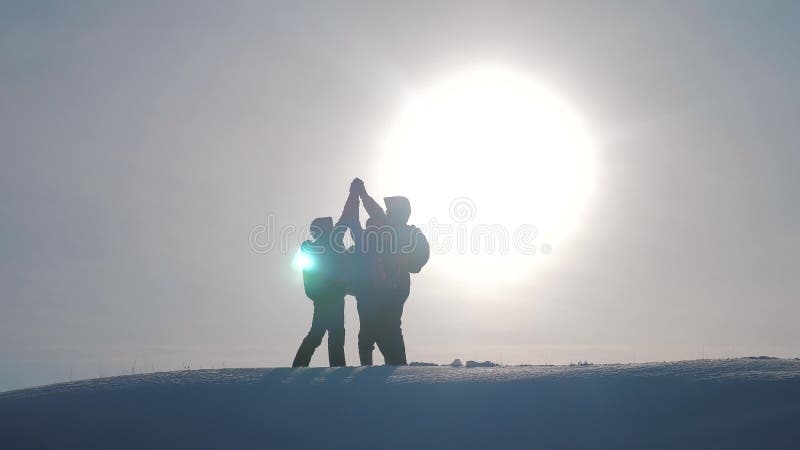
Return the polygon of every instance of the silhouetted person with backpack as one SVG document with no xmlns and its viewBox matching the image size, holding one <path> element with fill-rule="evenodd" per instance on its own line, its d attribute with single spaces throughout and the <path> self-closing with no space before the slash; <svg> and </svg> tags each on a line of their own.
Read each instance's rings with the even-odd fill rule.
<svg viewBox="0 0 800 450">
<path fill-rule="evenodd" d="M 388 365 L 406 365 L 407 361 L 401 322 L 404 304 L 410 293 L 410 273 L 418 273 L 429 259 L 429 246 L 427 240 L 418 228 L 407 224 L 410 214 L 410 202 L 404 197 L 388 197 L 384 199 L 387 206 L 386 213 L 368 194 L 361 180 L 356 178 L 351 185 L 351 192 L 357 192 L 369 216 L 366 229 L 362 230 L 357 217 L 343 213 L 343 222 L 349 226 L 355 243 L 352 283 L 357 300 L 360 324 L 358 340 L 359 353 L 362 365 L 372 365 L 372 354 L 376 343 Z"/>
<path fill-rule="evenodd" d="M 324 334 L 328 332 L 328 351 L 330 367 L 345 366 L 344 344 L 345 340 L 344 317 L 344 299 L 347 288 L 347 256 L 343 242 L 345 227 L 334 227 L 332 217 L 316 218 L 311 225 L 312 241 L 306 241 L 301 245 L 304 287 L 307 297 L 313 301 L 314 309 L 311 328 L 299 347 L 293 362 L 293 367 L 304 367 L 308 366 L 315 350 L 321 343 Z M 350 193 L 344 209 L 352 209 L 353 204 L 358 208 L 358 194 Z"/>
</svg>

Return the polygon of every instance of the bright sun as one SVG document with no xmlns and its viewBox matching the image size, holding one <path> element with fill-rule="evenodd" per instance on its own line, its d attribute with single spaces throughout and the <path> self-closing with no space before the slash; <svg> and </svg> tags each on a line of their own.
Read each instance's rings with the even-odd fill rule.
<svg viewBox="0 0 800 450">
<path fill-rule="evenodd" d="M 513 242 L 513 232 L 521 226 L 534 225 L 539 232 L 532 242 L 541 254 L 552 248 L 553 254 L 558 253 L 558 246 L 574 230 L 594 186 L 595 158 L 592 142 L 578 115 L 550 89 L 523 73 L 502 68 L 484 68 L 461 72 L 445 78 L 410 97 L 389 129 L 379 164 L 380 179 L 376 180 L 382 195 L 407 195 L 412 201 L 412 223 L 428 225 L 432 217 L 440 223 L 470 227 L 463 239 L 454 227 L 447 259 L 451 264 L 435 264 L 446 272 L 470 276 L 471 269 L 480 270 L 482 275 L 494 273 L 489 282 L 501 278 L 515 279 L 542 255 L 522 259 Z M 507 255 L 488 255 L 484 248 L 476 248 L 472 228 L 481 224 L 502 226 L 509 233 L 510 249 Z M 462 214 L 454 221 L 453 214 Z M 459 250 L 459 238 L 464 246 Z"/>
</svg>

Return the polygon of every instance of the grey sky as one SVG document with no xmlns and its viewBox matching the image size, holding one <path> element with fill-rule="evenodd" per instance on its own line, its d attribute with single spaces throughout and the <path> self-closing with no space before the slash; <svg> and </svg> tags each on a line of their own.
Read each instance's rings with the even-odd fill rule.
<svg viewBox="0 0 800 450">
<path fill-rule="evenodd" d="M 800 357 L 800 330 L 797 326 L 800 164 L 800 5 L 795 2 L 725 2 L 603 2 L 554 5 L 500 2 L 313 4 L 162 2 L 2 2 L 0 18 L 0 390 L 73 378 L 145 368 L 170 369 L 182 366 L 287 365 L 310 321 L 311 309 L 287 254 L 255 255 L 248 247 L 248 232 L 274 211 L 280 223 L 304 226 L 316 215 L 338 215 L 353 175 L 374 183 L 374 147 L 396 112 L 401 95 L 444 73 L 483 63 L 508 63 L 552 80 L 599 135 L 598 189 L 574 239 L 551 255 L 555 262 L 546 274 L 481 292 L 464 292 L 427 273 L 414 277 L 403 323 L 410 359 L 446 362 L 456 357 L 520 362 L 623 361 L 709 357 L 754 354 Z M 354 362 L 357 321 L 352 300 L 348 300 L 347 355 Z M 313 363 L 325 364 L 325 352 L 318 352 Z"/>
</svg>

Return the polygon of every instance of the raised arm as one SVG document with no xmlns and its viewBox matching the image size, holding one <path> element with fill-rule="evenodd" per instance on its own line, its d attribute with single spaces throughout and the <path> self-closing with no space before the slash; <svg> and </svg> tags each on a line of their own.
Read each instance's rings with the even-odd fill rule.
<svg viewBox="0 0 800 450">
<path fill-rule="evenodd" d="M 371 219 L 377 220 L 381 222 L 381 223 L 385 223 L 386 219 L 386 214 L 382 207 L 368 194 L 362 182 L 360 186 L 359 193 L 365 209 Z"/>
<path fill-rule="evenodd" d="M 359 184 L 354 181 L 351 185 L 350 191 L 346 201 L 340 218 L 337 224 L 337 228 L 346 227 L 350 229 L 351 236 L 354 242 L 359 242 L 361 234 L 363 230 L 360 223 L 359 212 L 359 190 L 356 186 Z"/>
<path fill-rule="evenodd" d="M 351 190 L 346 201 L 341 215 L 336 225 L 343 225 L 350 226 L 354 222 L 359 222 L 359 196 L 357 192 Z"/>
</svg>

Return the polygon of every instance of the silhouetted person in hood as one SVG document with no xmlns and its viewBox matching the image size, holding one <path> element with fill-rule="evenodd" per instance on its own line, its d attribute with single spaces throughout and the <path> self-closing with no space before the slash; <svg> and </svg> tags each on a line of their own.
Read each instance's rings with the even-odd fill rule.
<svg viewBox="0 0 800 450">
<path fill-rule="evenodd" d="M 423 234 L 415 227 L 407 224 L 410 214 L 410 202 L 404 197 L 388 197 L 384 199 L 387 207 L 386 212 L 369 196 L 361 180 L 355 179 L 350 190 L 358 193 L 369 216 L 367 228 L 361 232 L 359 223 L 348 223 L 356 243 L 356 260 L 354 281 L 359 287 L 355 290 L 360 320 L 359 343 L 359 353 L 362 365 L 371 365 L 374 344 L 378 344 L 387 365 L 406 365 L 407 361 L 401 322 L 404 304 L 410 292 L 410 273 L 418 273 L 429 259 L 429 245 Z"/>
<path fill-rule="evenodd" d="M 311 225 L 312 241 L 306 241 L 301 245 L 304 287 L 306 295 L 313 301 L 314 310 L 311 328 L 301 344 L 293 361 L 293 367 L 303 367 L 308 366 L 315 350 L 321 343 L 324 334 L 328 332 L 328 347 L 329 365 L 333 367 L 346 365 L 344 350 L 345 333 L 344 324 L 344 298 L 346 294 L 346 255 L 343 243 L 344 227 L 334 227 L 332 217 L 316 218 Z M 351 207 L 354 202 L 358 208 L 358 198 L 356 194 L 350 194 L 346 203 L 346 208 Z"/>
</svg>

